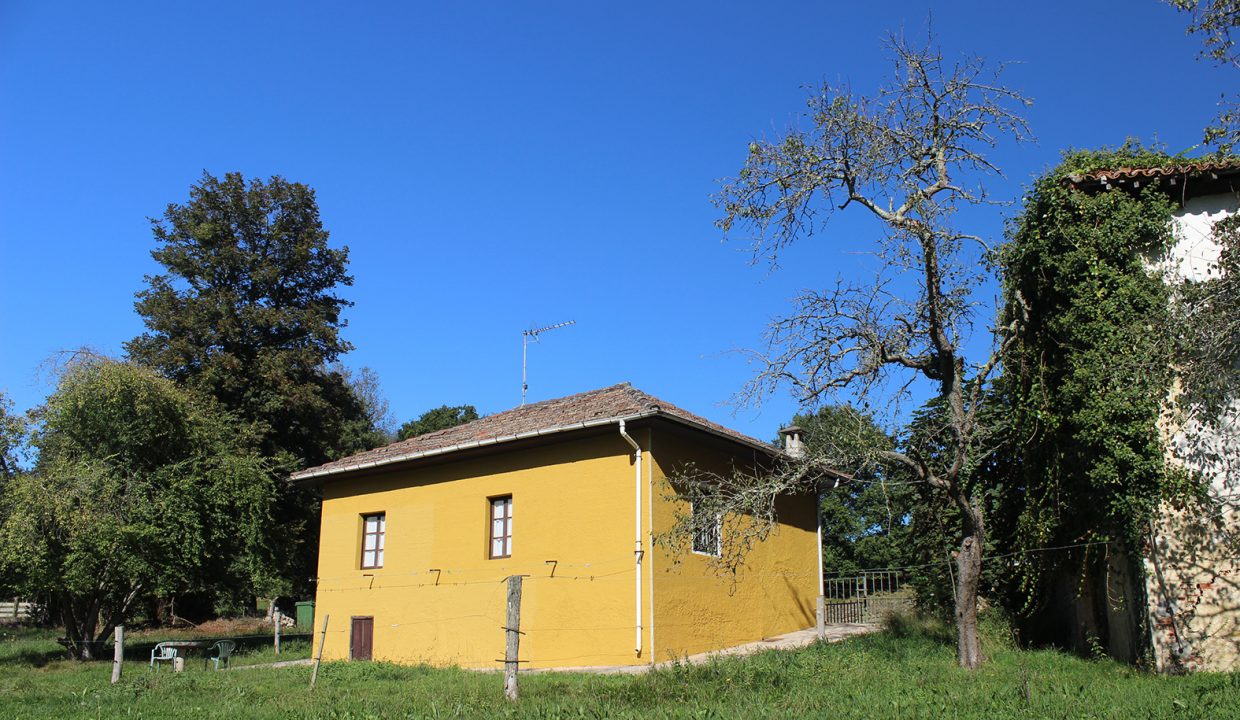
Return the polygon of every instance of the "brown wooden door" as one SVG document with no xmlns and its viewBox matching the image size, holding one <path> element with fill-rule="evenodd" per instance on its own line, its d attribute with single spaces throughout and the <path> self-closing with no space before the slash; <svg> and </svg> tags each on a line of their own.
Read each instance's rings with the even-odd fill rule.
<svg viewBox="0 0 1240 720">
<path fill-rule="evenodd" d="M 350 659 L 355 660 L 371 660 L 373 644 L 373 617 L 352 617 L 350 648 Z"/>
</svg>

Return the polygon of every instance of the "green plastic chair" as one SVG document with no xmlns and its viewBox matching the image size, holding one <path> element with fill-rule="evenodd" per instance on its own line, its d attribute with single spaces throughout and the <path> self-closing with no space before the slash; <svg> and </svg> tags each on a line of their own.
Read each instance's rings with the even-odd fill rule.
<svg viewBox="0 0 1240 720">
<path fill-rule="evenodd" d="M 214 669 L 218 671 L 222 661 L 226 668 L 229 667 L 229 663 L 230 657 L 236 646 L 235 642 L 227 640 L 222 640 L 214 643 L 208 650 L 208 655 L 204 660 L 204 668 L 207 660 L 214 663 Z"/>
<path fill-rule="evenodd" d="M 170 662 L 174 661 L 177 656 L 177 649 L 172 647 L 166 647 L 163 643 L 159 643 L 152 650 L 150 665 L 150 669 L 158 670 L 159 666 L 158 663 L 165 661 Z"/>
</svg>

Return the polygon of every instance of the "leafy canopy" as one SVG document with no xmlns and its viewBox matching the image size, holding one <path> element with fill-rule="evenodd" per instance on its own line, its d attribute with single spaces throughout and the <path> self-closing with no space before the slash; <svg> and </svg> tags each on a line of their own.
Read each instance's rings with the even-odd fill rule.
<svg viewBox="0 0 1240 720">
<path fill-rule="evenodd" d="M 425 412 L 416 419 L 407 422 L 401 426 L 398 432 L 398 438 L 402 440 L 412 437 L 449 428 L 479 419 L 479 415 L 474 405 L 450 406 L 445 405 Z"/>
<path fill-rule="evenodd" d="M 208 593 L 220 603 L 239 603 L 244 596 L 274 588 L 265 569 L 273 565 L 270 511 L 275 493 L 270 469 L 216 403 L 192 394 L 141 366 L 109 361 L 94 361 L 69 368 L 46 405 L 35 440 L 40 455 L 34 471 L 13 478 L 4 499 L 3 522 L 0 526 L 0 565 L 8 576 L 17 577 L 24 594 L 49 598 L 60 610 L 69 640 L 80 657 L 90 657 L 91 641 L 105 637 L 111 626 L 124 620 L 142 598 L 190 592 Z"/>
<path fill-rule="evenodd" d="M 185 204 L 169 204 L 162 218 L 151 220 L 157 247 L 151 254 L 166 272 L 146 278 L 147 288 L 137 295 L 136 307 L 148 330 L 125 346 L 131 358 L 156 368 L 163 375 L 216 398 L 227 409 L 255 426 L 263 453 L 289 467 L 318 463 L 360 449 L 346 442 L 349 422 L 365 417 L 366 410 L 351 390 L 346 378 L 326 367 L 352 348 L 340 335 L 342 310 L 350 305 L 336 290 L 353 282 L 347 270 L 348 249 L 330 247 L 312 188 L 277 177 L 247 181 L 237 172 L 220 179 L 205 172 Z"/>
<path fill-rule="evenodd" d="M 814 456 L 855 459 L 850 481 L 822 494 L 820 503 L 824 572 L 829 576 L 855 574 L 863 570 L 910 565 L 911 515 L 918 497 L 908 474 L 898 467 L 861 460 L 873 450 L 893 450 L 896 444 L 870 417 L 849 406 L 834 405 L 824 407 L 813 413 L 796 415 L 791 423 L 802 428 L 808 453 Z"/>
<path fill-rule="evenodd" d="M 17 474 L 20 470 L 20 457 L 26 444 L 27 426 L 26 418 L 13 412 L 13 404 L 5 392 L 0 391 L 0 493 L 3 493 L 3 482 Z"/>
</svg>

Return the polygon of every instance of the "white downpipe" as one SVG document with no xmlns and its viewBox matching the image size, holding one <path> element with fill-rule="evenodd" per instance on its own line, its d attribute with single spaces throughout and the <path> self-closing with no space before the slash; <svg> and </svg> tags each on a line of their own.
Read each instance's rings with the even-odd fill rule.
<svg viewBox="0 0 1240 720">
<path fill-rule="evenodd" d="M 653 551 L 654 510 L 653 505 L 654 490 L 653 469 L 654 458 L 653 447 L 653 432 L 648 429 L 647 436 L 647 460 L 646 464 L 647 482 L 647 539 Z M 655 662 L 656 645 L 655 640 L 655 622 L 656 616 L 654 602 L 654 565 L 656 556 L 652 555 L 652 562 L 647 566 L 649 587 L 648 630 L 649 663 L 653 666 Z"/>
<path fill-rule="evenodd" d="M 815 511 L 817 536 L 817 573 L 818 583 L 815 594 L 816 596 L 821 597 L 824 592 L 824 571 L 823 567 L 822 534 L 823 530 L 822 525 L 821 510 L 823 493 L 817 492 L 816 497 Z"/>
<path fill-rule="evenodd" d="M 636 441 L 626 433 L 625 420 L 619 420 L 619 432 L 622 438 L 633 448 L 635 457 L 635 480 L 634 484 L 635 502 L 634 508 L 635 512 L 634 548 L 635 568 L 635 653 L 640 656 L 642 649 L 642 637 L 643 633 L 642 616 L 642 566 L 644 552 L 642 548 L 641 492 L 642 472 L 642 450 Z"/>
</svg>

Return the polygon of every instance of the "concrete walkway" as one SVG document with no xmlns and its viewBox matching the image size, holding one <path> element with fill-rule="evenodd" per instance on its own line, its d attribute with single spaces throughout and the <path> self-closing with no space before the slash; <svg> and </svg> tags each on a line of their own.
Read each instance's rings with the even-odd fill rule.
<svg viewBox="0 0 1240 720">
<path fill-rule="evenodd" d="M 719 657 L 742 657 L 773 649 L 794 649 L 812 644 L 816 639 L 816 629 L 808 628 L 725 649 L 691 655 L 684 658 L 647 665 L 565 667 L 522 670 L 521 674 L 530 674 L 552 672 L 568 672 L 606 674 L 639 674 L 647 672 L 652 668 L 661 668 L 679 664 L 701 665 Z M 852 637 L 880 630 L 879 625 L 856 624 L 826 625 L 826 642 L 837 642 Z"/>
</svg>

